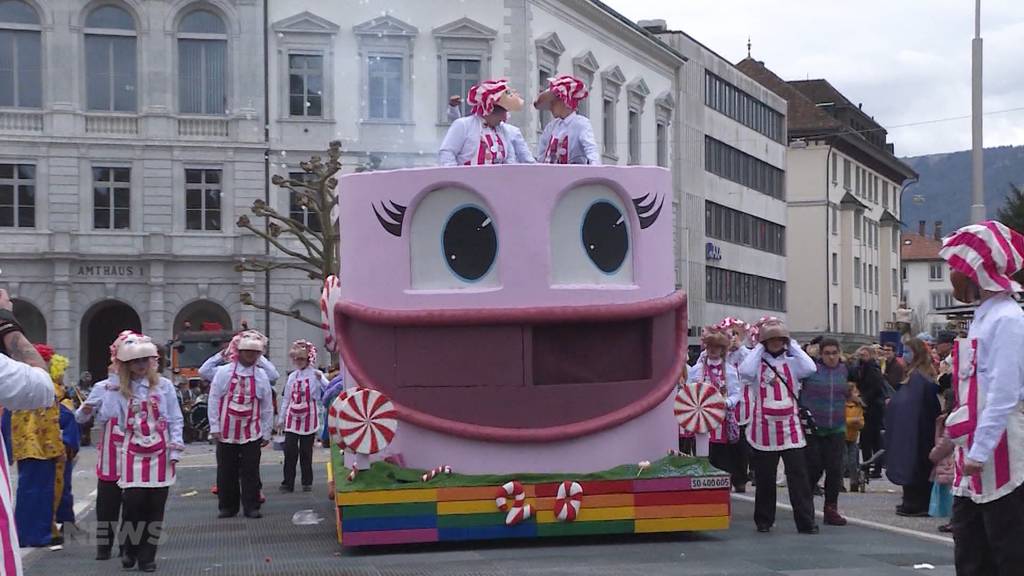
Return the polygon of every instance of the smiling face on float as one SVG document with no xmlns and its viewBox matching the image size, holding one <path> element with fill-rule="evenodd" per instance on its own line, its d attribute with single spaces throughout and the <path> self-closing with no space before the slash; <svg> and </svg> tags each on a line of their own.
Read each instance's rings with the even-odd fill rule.
<svg viewBox="0 0 1024 576">
<path fill-rule="evenodd" d="M 341 297 L 333 312 L 345 364 L 357 384 L 384 392 L 393 400 L 402 420 L 446 434 L 496 441 L 546 441 L 572 438 L 608 429 L 648 412 L 667 398 L 682 367 L 686 326 L 684 295 L 675 291 L 670 172 L 656 167 L 519 166 L 420 169 L 345 175 L 340 182 Z"/>
</svg>

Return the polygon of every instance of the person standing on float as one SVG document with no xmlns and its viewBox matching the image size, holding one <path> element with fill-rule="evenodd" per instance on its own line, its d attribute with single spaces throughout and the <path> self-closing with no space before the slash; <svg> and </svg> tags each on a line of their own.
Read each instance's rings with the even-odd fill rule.
<svg viewBox="0 0 1024 576">
<path fill-rule="evenodd" d="M 218 369 L 211 384 L 209 396 L 209 411 L 210 438 L 216 442 L 219 518 L 230 518 L 238 514 L 240 506 L 247 518 L 261 518 L 259 497 L 261 449 L 270 442 L 273 425 L 273 393 L 265 372 L 256 366 L 266 347 L 267 338 L 256 330 L 247 330 L 236 335 L 229 346 L 230 363 Z"/>
<path fill-rule="evenodd" d="M 440 166 L 462 166 L 496 164 L 529 163 L 532 159 L 520 154 L 515 143 L 516 138 L 523 139 L 519 130 L 511 130 L 506 122 L 509 112 L 521 110 L 524 102 L 517 92 L 511 89 L 506 79 L 484 81 L 470 88 L 466 102 L 471 106 L 472 114 L 453 121 L 439 149 L 438 160 Z"/>
<path fill-rule="evenodd" d="M 778 318 L 767 317 L 757 323 L 759 342 L 740 366 L 739 373 L 745 384 L 754 388 L 754 403 L 751 422 L 746 431 L 747 439 L 753 450 L 753 459 L 756 481 L 754 519 L 758 532 L 768 533 L 774 525 L 776 508 L 776 483 L 770 480 L 775 477 L 780 457 L 784 462 L 788 490 L 797 529 L 800 533 L 815 534 L 820 530 L 815 521 L 813 497 L 809 483 L 804 449 L 806 441 L 798 410 L 800 381 L 816 372 L 816 364 L 790 336 L 787 326 Z"/>
<path fill-rule="evenodd" d="M 958 576 L 1007 576 L 1020 574 L 1024 568 L 1024 354 L 1024 313 L 1014 295 L 1022 291 L 1021 281 L 1024 269 L 1024 236 L 995 220 L 964 227 L 945 239 L 940 254 L 951 266 L 950 280 L 956 300 L 966 303 L 978 303 L 966 340 L 959 341 L 954 349 L 958 369 L 953 374 L 955 407 L 946 420 L 946 432 L 955 444 L 952 529 L 955 545 L 955 563 Z"/>
<path fill-rule="evenodd" d="M 277 427 L 285 433 L 283 482 L 280 486 L 281 492 L 293 492 L 295 486 L 296 464 L 300 463 L 302 491 L 308 492 L 312 489 L 313 477 L 312 460 L 313 444 L 321 425 L 318 410 L 324 388 L 328 385 L 327 379 L 316 366 L 317 350 L 314 344 L 305 340 L 298 340 L 292 344 L 289 354 L 296 368 L 289 376 L 282 395 Z"/>
<path fill-rule="evenodd" d="M 599 149 L 595 141 L 590 120 L 576 112 L 580 102 L 588 97 L 589 93 L 584 81 L 569 75 L 563 75 L 549 80 L 549 87 L 535 99 L 534 106 L 537 110 L 549 110 L 554 118 L 545 126 L 538 143 L 537 161 L 541 163 L 556 164 L 582 164 L 601 165 Z"/>
</svg>

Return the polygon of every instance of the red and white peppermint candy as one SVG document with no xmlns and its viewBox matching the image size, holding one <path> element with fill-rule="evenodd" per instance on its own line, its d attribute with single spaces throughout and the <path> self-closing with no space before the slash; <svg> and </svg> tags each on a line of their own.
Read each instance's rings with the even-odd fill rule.
<svg viewBox="0 0 1024 576">
<path fill-rule="evenodd" d="M 332 443 L 340 448 L 345 448 L 345 443 L 341 431 L 341 418 L 340 414 L 341 406 L 346 402 L 347 392 L 342 390 L 328 408 L 327 417 L 328 434 Z"/>
<path fill-rule="evenodd" d="M 498 488 L 497 495 L 495 502 L 499 510 L 506 511 L 512 508 L 524 506 L 525 500 L 525 491 L 521 483 L 513 480 L 506 483 Z"/>
<path fill-rule="evenodd" d="M 716 386 L 706 382 L 692 382 L 681 384 L 675 398 L 674 412 L 680 427 L 689 432 L 700 434 L 705 434 L 720 427 L 724 423 L 726 415 L 726 401 Z"/>
<path fill-rule="evenodd" d="M 451 466 L 447 465 L 442 465 L 434 468 L 423 474 L 421 478 L 423 482 L 428 482 L 437 476 L 442 474 L 447 475 L 451 475 L 452 471 Z"/>
<path fill-rule="evenodd" d="M 571 522 L 575 520 L 579 512 L 582 503 L 583 493 L 583 487 L 577 482 L 564 481 L 560 485 L 558 489 L 555 501 L 555 514 L 558 521 L 563 522 Z"/>
<path fill-rule="evenodd" d="M 340 286 L 340 280 L 336 275 L 331 275 L 326 278 L 320 300 L 320 304 L 322 316 L 322 324 L 321 326 L 324 331 L 325 348 L 330 351 L 334 352 L 338 352 L 336 339 L 336 324 L 334 318 L 334 311 L 336 303 L 340 300 L 341 293 Z"/>
<path fill-rule="evenodd" d="M 339 431 L 346 447 L 360 454 L 375 454 L 387 447 L 394 438 L 398 423 L 396 410 L 388 397 L 378 391 L 361 388 L 348 393 L 338 409 Z"/>
<path fill-rule="evenodd" d="M 532 517 L 533 512 L 533 508 L 529 503 L 521 506 L 511 508 L 508 512 L 506 516 L 505 522 L 507 526 L 512 526 L 517 524 Z"/>
</svg>

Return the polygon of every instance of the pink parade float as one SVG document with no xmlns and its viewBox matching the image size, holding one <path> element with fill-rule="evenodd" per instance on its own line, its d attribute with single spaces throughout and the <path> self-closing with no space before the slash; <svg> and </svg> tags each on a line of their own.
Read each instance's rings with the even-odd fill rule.
<svg viewBox="0 0 1024 576">
<path fill-rule="evenodd" d="M 705 460 L 676 453 L 679 426 L 703 435 L 723 422 L 725 405 L 717 391 L 679 385 L 686 361 L 686 296 L 675 289 L 670 172 L 654 167 L 503 165 L 400 170 L 346 175 L 339 182 L 340 277 L 328 280 L 321 303 L 329 342 L 343 356 L 346 389 L 328 410 L 339 541 L 346 546 L 463 540 L 727 529 L 729 521 L 729 478 Z"/>
</svg>

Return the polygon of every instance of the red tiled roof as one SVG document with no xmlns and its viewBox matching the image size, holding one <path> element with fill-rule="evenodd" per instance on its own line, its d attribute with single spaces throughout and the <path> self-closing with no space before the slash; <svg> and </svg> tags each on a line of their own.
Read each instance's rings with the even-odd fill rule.
<svg viewBox="0 0 1024 576">
<path fill-rule="evenodd" d="M 922 236 L 918 234 L 909 234 L 905 233 L 902 235 L 901 254 L 901 261 L 943 260 L 939 255 L 939 251 L 942 247 L 942 241 L 928 236 Z"/>
</svg>

